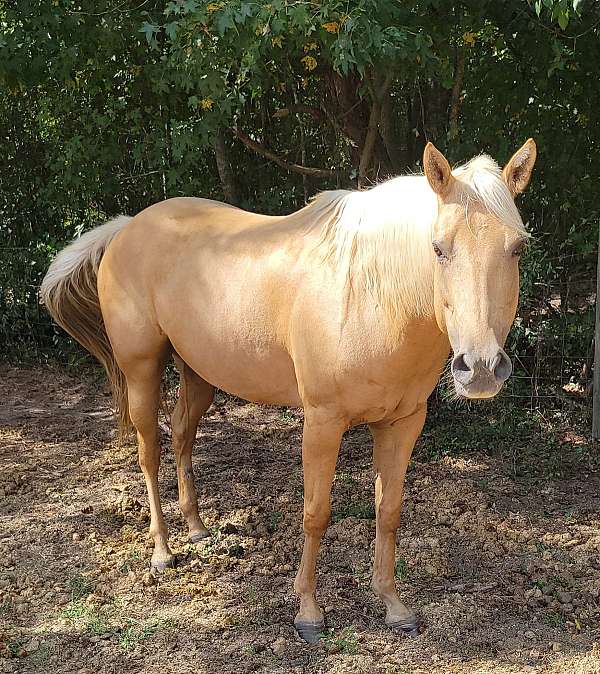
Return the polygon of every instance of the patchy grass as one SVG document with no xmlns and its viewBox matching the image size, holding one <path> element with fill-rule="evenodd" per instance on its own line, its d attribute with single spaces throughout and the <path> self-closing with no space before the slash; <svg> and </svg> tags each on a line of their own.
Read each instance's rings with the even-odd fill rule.
<svg viewBox="0 0 600 674">
<path fill-rule="evenodd" d="M 415 449 L 415 456 L 421 461 L 438 460 L 446 456 L 468 455 L 474 453 L 485 453 L 503 457 L 513 477 L 527 480 L 543 478 L 559 479 L 571 475 L 583 464 L 589 469 L 597 469 L 600 465 L 600 458 L 589 433 L 591 407 L 588 401 L 564 397 L 556 402 L 563 409 L 549 410 L 530 409 L 527 405 L 518 405 L 507 391 L 493 400 L 475 403 L 462 401 L 431 404 L 425 427 Z"/>
<path fill-rule="evenodd" d="M 68 584 L 68 589 L 70 592 L 71 598 L 71 602 L 75 602 L 86 597 L 93 592 L 93 586 L 88 578 L 80 574 L 79 574 L 69 579 Z"/>
<path fill-rule="evenodd" d="M 407 562 L 402 558 L 398 558 L 395 564 L 395 577 L 399 579 L 399 580 L 403 580 L 407 577 L 408 573 L 408 567 Z"/>
<path fill-rule="evenodd" d="M 139 549 L 134 549 L 129 551 L 126 557 L 118 568 L 119 572 L 126 574 L 138 567 L 142 559 L 142 554 Z"/>
<path fill-rule="evenodd" d="M 138 643 L 146 640 L 160 630 L 171 626 L 170 622 L 159 618 L 155 618 L 147 622 L 123 614 L 120 602 L 116 599 L 109 603 L 99 606 L 87 604 L 85 600 L 80 599 L 73 602 L 60 613 L 60 617 L 70 625 L 93 636 L 115 635 L 114 639 L 121 648 L 128 650 L 134 647 Z"/>
<path fill-rule="evenodd" d="M 331 518 L 332 522 L 336 523 L 349 517 L 355 517 L 358 519 L 366 519 L 371 520 L 375 519 L 375 506 L 371 503 L 362 503 L 354 503 L 344 504 L 333 512 Z"/>
<path fill-rule="evenodd" d="M 93 635 L 102 635 L 111 631 L 110 624 L 110 618 L 114 611 L 114 607 L 112 604 L 99 607 L 94 605 L 88 604 L 83 600 L 77 600 L 71 602 L 67 607 L 60 612 L 59 617 L 75 628 L 79 628 L 83 632 L 87 632 Z"/>
<path fill-rule="evenodd" d="M 563 615 L 559 613 L 551 611 L 553 612 L 547 612 L 543 617 L 543 622 L 550 627 L 559 628 L 564 628 L 565 620 Z"/>
<path fill-rule="evenodd" d="M 353 626 L 349 626 L 344 628 L 336 634 L 334 630 L 327 630 L 323 635 L 324 647 L 331 653 L 335 653 L 356 654 L 358 650 L 357 634 Z"/>
<path fill-rule="evenodd" d="M 278 511 L 273 511 L 269 516 L 268 521 L 267 528 L 272 534 L 276 530 L 283 519 L 283 513 Z"/>
<path fill-rule="evenodd" d="M 120 629 L 119 634 L 118 643 L 121 648 L 128 650 L 134 647 L 139 643 L 146 640 L 155 634 L 159 630 L 167 628 L 171 626 L 170 622 L 159 619 L 157 619 L 145 624 L 132 618 L 125 618 L 125 625 Z"/>
</svg>

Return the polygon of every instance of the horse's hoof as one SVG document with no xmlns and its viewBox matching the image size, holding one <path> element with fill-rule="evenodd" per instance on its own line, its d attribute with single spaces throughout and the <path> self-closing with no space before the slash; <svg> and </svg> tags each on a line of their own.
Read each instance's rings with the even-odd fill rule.
<svg viewBox="0 0 600 674">
<path fill-rule="evenodd" d="M 325 627 L 324 619 L 317 623 L 309 622 L 295 621 L 294 624 L 296 630 L 301 639 L 310 644 L 315 644 L 319 642 Z"/>
<path fill-rule="evenodd" d="M 174 568 L 176 565 L 176 560 L 175 556 L 170 556 L 172 557 L 162 560 L 151 560 L 151 566 L 152 570 L 157 572 L 161 572 L 169 568 Z"/>
<path fill-rule="evenodd" d="M 188 540 L 191 544 L 197 543 L 211 536 L 210 532 L 207 530 L 198 532 L 189 535 Z"/>
<path fill-rule="evenodd" d="M 386 620 L 386 625 L 393 631 L 402 633 L 410 637 L 415 637 L 419 636 L 422 630 L 422 626 L 417 617 L 413 615 L 405 619 L 401 619 L 388 622 Z"/>
</svg>

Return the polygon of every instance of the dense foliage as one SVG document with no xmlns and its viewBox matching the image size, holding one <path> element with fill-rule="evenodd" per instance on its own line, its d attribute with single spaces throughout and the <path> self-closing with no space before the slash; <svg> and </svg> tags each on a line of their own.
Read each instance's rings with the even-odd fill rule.
<svg viewBox="0 0 600 674">
<path fill-rule="evenodd" d="M 36 288 L 51 255 L 76 233 L 117 212 L 133 213 L 162 198 L 189 194 L 209 196 L 267 212 L 281 212 L 300 207 L 311 194 L 331 186 L 366 186 L 390 174 L 417 169 L 425 141 L 432 140 L 455 162 L 486 150 L 502 163 L 530 135 L 538 141 L 539 161 L 532 187 L 521 203 L 535 239 L 525 265 L 523 315 L 515 336 L 523 357 L 558 337 L 561 356 L 577 356 L 581 367 L 589 348 L 591 317 L 589 298 L 594 272 L 599 208 L 597 204 L 599 125 L 600 10 L 595 2 L 583 0 L 465 0 L 457 3 L 446 0 L 239 0 L 208 2 L 201 0 L 0 0 L 0 255 L 0 336 L 9 348 L 34 347 L 45 354 L 54 339 L 56 352 L 66 347 L 36 304 Z"/>
</svg>

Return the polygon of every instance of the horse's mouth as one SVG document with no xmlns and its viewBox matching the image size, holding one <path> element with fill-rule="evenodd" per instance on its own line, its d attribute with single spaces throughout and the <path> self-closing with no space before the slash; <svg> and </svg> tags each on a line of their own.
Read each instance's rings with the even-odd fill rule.
<svg viewBox="0 0 600 674">
<path fill-rule="evenodd" d="M 487 377 L 482 377 L 481 380 L 475 379 L 465 385 L 454 379 L 455 390 L 459 398 L 468 399 L 489 399 L 494 397 L 499 393 L 503 386 L 503 382 L 499 382 Z"/>
</svg>

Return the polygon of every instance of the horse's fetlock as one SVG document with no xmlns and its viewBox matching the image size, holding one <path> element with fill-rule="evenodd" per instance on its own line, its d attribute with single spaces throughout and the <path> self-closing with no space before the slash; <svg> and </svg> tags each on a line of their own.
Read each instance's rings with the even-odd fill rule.
<svg viewBox="0 0 600 674">
<path fill-rule="evenodd" d="M 382 597 L 388 596 L 391 594 L 395 594 L 395 584 L 387 579 L 383 578 L 377 574 L 374 574 L 371 581 L 371 588 L 375 595 Z"/>
</svg>

